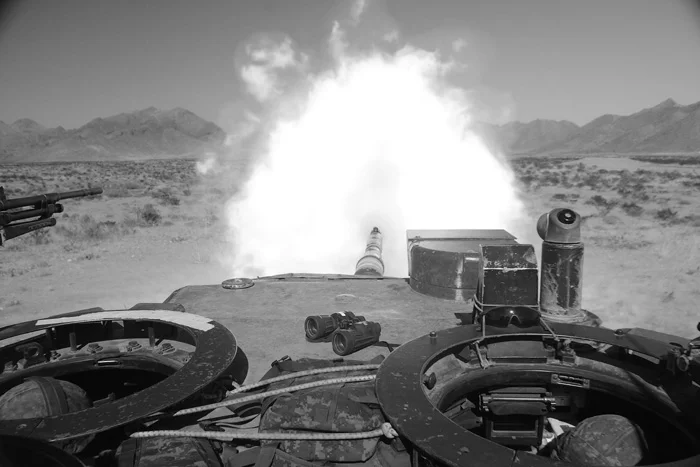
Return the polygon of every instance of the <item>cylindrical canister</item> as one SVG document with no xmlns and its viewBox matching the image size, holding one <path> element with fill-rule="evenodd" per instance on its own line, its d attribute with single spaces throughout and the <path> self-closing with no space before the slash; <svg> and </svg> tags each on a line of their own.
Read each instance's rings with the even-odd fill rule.
<svg viewBox="0 0 700 467">
<path fill-rule="evenodd" d="M 541 274 L 540 281 L 540 309 L 545 319 L 562 322 L 577 322 L 586 320 L 586 314 L 582 309 L 582 288 L 584 247 L 583 243 L 553 243 L 545 241 L 542 245 Z"/>
</svg>

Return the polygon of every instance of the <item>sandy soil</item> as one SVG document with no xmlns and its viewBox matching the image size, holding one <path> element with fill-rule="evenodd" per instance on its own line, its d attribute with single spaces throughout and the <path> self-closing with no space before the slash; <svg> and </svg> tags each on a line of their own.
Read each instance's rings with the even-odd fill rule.
<svg viewBox="0 0 700 467">
<path fill-rule="evenodd" d="M 224 248 L 222 203 L 234 190 L 230 180 L 200 178 L 191 161 L 153 161 L 138 163 L 74 163 L 0 166 L 0 181 L 10 197 L 103 185 L 106 193 L 93 199 L 66 200 L 64 213 L 56 215 L 58 226 L 9 241 L 0 251 L 0 326 L 65 312 L 97 306 L 107 309 L 127 308 L 139 302 L 161 302 L 174 290 L 188 284 L 216 284 L 229 277 L 224 267 L 216 260 L 217 252 Z M 643 327 L 694 338 L 700 315 L 697 304 L 700 297 L 700 166 L 671 158 L 662 164 L 617 157 L 591 157 L 575 159 L 520 159 L 512 161 L 534 226 L 539 215 L 556 207 L 570 206 L 585 217 L 584 307 L 600 315 L 607 327 Z"/>
</svg>

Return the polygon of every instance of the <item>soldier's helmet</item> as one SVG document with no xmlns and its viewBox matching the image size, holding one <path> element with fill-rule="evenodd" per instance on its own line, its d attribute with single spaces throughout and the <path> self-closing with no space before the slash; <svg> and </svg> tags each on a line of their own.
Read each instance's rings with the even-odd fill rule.
<svg viewBox="0 0 700 467">
<path fill-rule="evenodd" d="M 90 408 L 92 404 L 85 391 L 78 386 L 70 382 L 56 379 L 51 377 L 32 377 L 27 379 L 22 383 L 10 389 L 0 397 L 0 420 L 5 420 L 39 418 L 64 415 L 70 413 Z M 74 454 L 81 451 L 94 439 L 95 435 L 88 435 L 83 437 L 50 443 L 68 452 Z"/>
<path fill-rule="evenodd" d="M 573 428 L 559 437 L 555 456 L 562 460 L 581 466 L 616 466 L 620 467 L 635 466 L 639 464 L 647 453 L 648 449 L 646 441 L 640 428 L 626 417 L 610 414 L 606 414 L 588 418 L 582 421 Z"/>
</svg>

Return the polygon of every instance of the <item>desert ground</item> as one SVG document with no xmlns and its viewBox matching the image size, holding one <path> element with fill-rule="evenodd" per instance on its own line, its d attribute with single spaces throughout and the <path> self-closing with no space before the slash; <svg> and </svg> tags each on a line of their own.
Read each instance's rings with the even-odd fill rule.
<svg viewBox="0 0 700 467">
<path fill-rule="evenodd" d="M 158 161 L 24 164 L 0 165 L 0 180 L 9 198 L 96 186 L 104 187 L 104 194 L 94 198 L 65 200 L 65 212 L 56 215 L 57 226 L 8 241 L 0 250 L 0 326 L 96 306 L 108 309 L 128 308 L 139 302 L 161 302 L 176 289 L 189 284 L 217 284 L 228 277 L 226 268 L 216 259 L 220 250 L 226 247 L 223 207 L 233 191 L 232 181 L 198 175 L 193 160 L 162 160 Z M 561 158 L 520 158 L 511 160 L 534 229 L 539 215 L 556 207 L 572 207 L 584 217 L 583 232 L 585 246 L 583 307 L 601 316 L 606 327 L 642 327 L 693 338 L 700 315 L 700 158 L 673 156 L 631 156 L 598 155 Z M 267 366 L 279 351 L 256 350 L 250 366 Z M 259 336 L 237 334 L 234 316 L 228 324 L 244 348 L 258 346 Z M 299 316 L 299 341 L 303 341 L 302 326 L 304 316 Z M 425 331 L 419 325 L 416 337 Z"/>
</svg>

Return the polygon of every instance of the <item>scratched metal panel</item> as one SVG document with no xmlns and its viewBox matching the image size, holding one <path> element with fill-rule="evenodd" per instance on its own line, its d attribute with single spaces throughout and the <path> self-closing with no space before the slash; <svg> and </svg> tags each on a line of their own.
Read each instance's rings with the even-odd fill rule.
<svg viewBox="0 0 700 467">
<path fill-rule="evenodd" d="M 494 245 L 482 246 L 482 273 L 479 294 L 480 300 L 485 306 L 506 305 L 517 305 L 538 306 L 539 283 L 537 261 L 533 246 L 517 244 L 518 245 Z"/>
<path fill-rule="evenodd" d="M 453 253 L 465 256 L 479 258 L 481 244 L 517 244 L 516 237 L 502 229 L 450 229 L 448 230 L 407 230 L 407 247 L 409 276 L 429 289 L 452 286 L 442 284 L 438 281 L 426 281 L 415 277 L 416 269 L 414 249 L 418 246 L 428 250 Z M 464 287 L 474 289 L 475 285 Z M 443 296 L 437 292 L 436 296 Z"/>
<path fill-rule="evenodd" d="M 416 291 L 440 298 L 466 301 L 472 297 L 476 290 L 479 274 L 479 251 L 468 251 L 458 252 L 427 248 L 420 244 L 413 247 L 410 253 L 411 272 L 410 277 L 410 284 Z"/>
<path fill-rule="evenodd" d="M 453 240 L 468 239 L 486 240 L 501 239 L 514 240 L 517 238 L 505 230 L 499 229 L 452 229 L 446 230 L 434 229 L 432 230 L 407 230 L 407 238 L 409 241 L 430 240 Z"/>
<path fill-rule="evenodd" d="M 247 289 L 229 290 L 218 285 L 188 286 L 174 292 L 168 301 L 182 304 L 188 312 L 212 318 L 230 329 L 250 360 L 249 381 L 257 381 L 269 367 L 272 361 L 286 355 L 296 358 L 338 358 L 329 344 L 306 342 L 303 326 L 305 318 L 310 315 L 328 314 L 339 311 L 350 311 L 382 324 L 381 340 L 402 343 L 434 330 L 454 326 L 461 322 L 454 313 L 472 313 L 472 304 L 439 299 L 424 295 L 412 290 L 405 278 L 357 278 L 357 276 L 305 275 L 281 275 L 273 279 L 255 280 L 255 285 Z M 387 355 L 387 348 L 369 347 L 353 355 L 357 359 L 370 359 L 377 355 Z"/>
<path fill-rule="evenodd" d="M 438 299 L 415 292 L 409 287 L 407 278 L 369 278 L 357 279 L 330 275 L 316 276 L 295 276 L 281 276 L 270 279 L 255 279 L 253 287 L 235 290 L 224 289 L 220 285 L 188 286 L 174 292 L 168 301 L 184 305 L 187 311 L 223 322 L 228 318 L 249 316 L 266 317 L 271 321 L 294 315 L 310 315 L 327 314 L 339 311 L 351 311 L 369 317 L 400 316 L 407 319 L 433 313 L 464 311 L 467 306 L 463 303 Z"/>
</svg>

